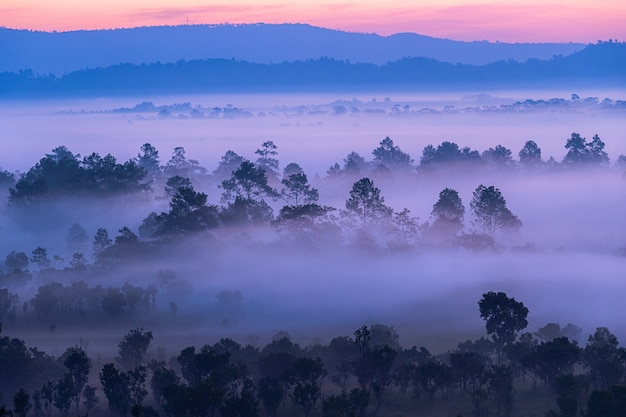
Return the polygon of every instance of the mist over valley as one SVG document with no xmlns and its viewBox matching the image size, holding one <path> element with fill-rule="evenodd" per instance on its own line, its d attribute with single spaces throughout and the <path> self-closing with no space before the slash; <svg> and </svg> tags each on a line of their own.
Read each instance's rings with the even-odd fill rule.
<svg viewBox="0 0 626 417">
<path fill-rule="evenodd" d="M 626 396 L 626 354 L 620 344 L 626 337 L 623 296 L 626 292 L 626 168 L 624 43 L 609 41 L 591 45 L 466 43 L 402 34 L 389 37 L 324 30 L 304 25 L 218 25 L 43 33 L 0 28 L 11 56 L 0 69 L 0 216 L 0 415 L 50 415 L 345 417 L 425 415 L 612 417 Z M 249 33 L 262 33 L 276 49 L 255 48 Z M 171 41 L 200 35 L 205 41 L 173 48 Z M 114 37 L 127 40 L 118 50 L 108 50 Z M 54 51 L 65 51 L 68 60 L 45 58 Z M 108 52 L 94 55 L 80 48 L 86 38 L 94 51 Z M 147 46 L 145 40 L 164 42 L 161 51 Z M 306 48 L 294 41 L 308 37 L 312 43 Z M 222 45 L 210 40 L 228 33 Z M 303 37 L 287 39 L 284 31 Z"/>
</svg>

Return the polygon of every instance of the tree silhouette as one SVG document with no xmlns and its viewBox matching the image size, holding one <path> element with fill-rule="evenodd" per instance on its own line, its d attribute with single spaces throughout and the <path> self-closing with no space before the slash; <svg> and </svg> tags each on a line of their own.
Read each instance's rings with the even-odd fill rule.
<svg viewBox="0 0 626 417">
<path fill-rule="evenodd" d="M 598 327 L 594 333 L 589 336 L 587 344 L 584 349 L 582 359 L 591 381 L 596 388 L 606 390 L 612 385 L 618 384 L 624 375 L 625 365 L 625 359 L 626 355 L 624 349 L 620 347 L 616 336 L 605 327 Z"/>
<path fill-rule="evenodd" d="M 308 182 L 307 176 L 302 172 L 300 173 L 294 173 L 282 179 L 281 183 L 282 183 L 284 187 L 281 191 L 282 197 L 288 205 L 299 206 L 299 205 L 316 203 L 319 198 L 319 193 L 317 189 L 312 187 Z"/>
<path fill-rule="evenodd" d="M 274 157 L 278 154 L 277 150 L 277 146 L 271 141 L 266 141 L 254 153 L 260 156 L 256 160 L 255 164 L 258 168 L 265 171 L 272 181 L 278 178 L 279 168 L 279 161 Z"/>
<path fill-rule="evenodd" d="M 473 194 L 473 200 L 469 203 L 475 218 L 475 224 L 481 227 L 487 235 L 493 238 L 495 234 L 496 230 L 503 229 L 513 230 L 518 229 L 522 226 L 522 222 L 507 208 L 506 201 L 499 190 L 493 186 L 486 187 L 482 184 L 477 187 Z"/>
<path fill-rule="evenodd" d="M 512 344 L 515 340 L 517 332 L 524 329 L 528 324 L 527 318 L 528 310 L 523 303 L 515 300 L 515 298 L 509 298 L 504 292 L 491 292 L 484 293 L 482 299 L 478 302 L 481 318 L 485 319 L 487 333 L 491 335 L 494 341 L 498 360 L 498 364 L 502 365 L 504 348 Z"/>
<path fill-rule="evenodd" d="M 457 191 L 449 188 L 446 188 L 440 192 L 438 201 L 433 206 L 431 217 L 433 220 L 431 232 L 443 237 L 451 238 L 462 230 L 464 217 L 465 209 Z"/>
<path fill-rule="evenodd" d="M 370 223 L 374 223 L 391 216 L 392 210 L 384 204 L 384 199 L 380 194 L 380 189 L 374 186 L 373 182 L 368 178 L 364 178 L 354 183 L 350 192 L 350 196 L 345 204 L 346 208 L 356 216 L 360 220 L 361 226 L 365 226 Z"/>
<path fill-rule="evenodd" d="M 518 154 L 520 163 L 524 166 L 529 168 L 533 168 L 538 166 L 542 163 L 542 159 L 541 150 L 537 144 L 533 140 L 528 140 Z"/>
<path fill-rule="evenodd" d="M 383 165 L 393 170 L 410 170 L 413 161 L 409 154 L 405 153 L 397 146 L 395 146 L 393 140 L 388 137 L 382 140 L 377 148 L 373 150 L 374 162 L 375 165 Z"/>
<path fill-rule="evenodd" d="M 78 411 L 81 397 L 89 376 L 91 365 L 91 361 L 83 349 L 79 347 L 73 347 L 66 350 L 63 355 L 63 364 L 68 369 L 67 376 L 72 383 L 72 398 L 75 405 L 76 411 Z"/>
<path fill-rule="evenodd" d="M 138 328 L 130 331 L 125 335 L 118 345 L 119 349 L 118 353 L 119 355 L 116 359 L 119 364 L 124 368 L 130 370 L 139 367 L 143 362 L 144 357 L 148 349 L 153 338 L 153 335 L 151 331 L 146 331 L 142 328 Z"/>
<path fill-rule="evenodd" d="M 297 358 L 292 365 L 292 372 L 294 383 L 293 391 L 290 395 L 293 402 L 303 408 L 305 417 L 309 415 L 322 394 L 321 389 L 322 380 L 326 374 L 324 367 L 319 357 L 314 359 L 310 358 Z"/>
<path fill-rule="evenodd" d="M 231 173 L 231 178 L 222 182 L 220 187 L 224 190 L 222 194 L 222 202 L 232 202 L 238 197 L 245 200 L 254 200 L 261 199 L 265 197 L 275 198 L 279 195 L 273 188 L 268 185 L 268 180 L 267 173 L 264 169 L 257 167 L 249 161 L 244 161 L 236 170 Z"/>
<path fill-rule="evenodd" d="M 605 145 L 598 135 L 594 135 L 591 142 L 587 142 L 586 139 L 574 131 L 566 142 L 565 148 L 567 149 L 567 153 L 563 159 L 563 163 L 570 166 L 574 166 L 583 164 L 600 166 L 609 164 L 609 159 L 607 154 L 604 150 Z"/>
</svg>

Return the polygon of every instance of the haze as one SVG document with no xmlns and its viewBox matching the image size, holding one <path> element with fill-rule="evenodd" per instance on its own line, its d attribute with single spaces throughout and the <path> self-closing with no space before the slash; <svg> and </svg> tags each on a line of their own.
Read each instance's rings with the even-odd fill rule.
<svg viewBox="0 0 626 417">
<path fill-rule="evenodd" d="M 402 337 L 402 345 L 424 344 L 443 351 L 484 331 L 475 305 L 481 294 L 491 290 L 504 291 L 525 302 L 531 312 L 530 327 L 535 329 L 549 322 L 573 322 L 589 333 L 599 325 L 608 326 L 620 337 L 625 337 L 620 294 L 624 293 L 623 273 L 624 227 L 625 182 L 619 168 L 599 170 L 548 173 L 514 172 L 494 175 L 493 171 L 460 172 L 453 171 L 375 180 L 387 204 L 398 212 L 407 207 L 421 224 L 431 221 L 430 214 L 441 190 L 447 187 L 457 189 L 466 209 L 465 231 L 475 230 L 468 205 L 478 184 L 494 185 L 502 191 L 509 207 L 524 223 L 519 233 L 497 235 L 498 250 L 476 253 L 468 250 L 422 247 L 405 253 L 369 252 L 347 245 L 338 250 L 332 245 L 314 250 L 282 247 L 280 235 L 270 228 L 234 232 L 227 238 L 200 237 L 175 243 L 161 260 L 142 260 L 107 279 L 107 285 L 148 285 L 156 282 L 159 271 L 174 270 L 181 290 L 162 288 L 158 296 L 159 316 L 138 318 L 135 324 L 153 328 L 161 344 L 174 351 L 200 339 L 205 343 L 228 335 L 244 342 L 253 334 L 265 341 L 278 331 L 286 331 L 305 344 L 317 337 L 327 342 L 330 336 L 350 333 L 361 324 L 380 322 L 396 326 Z M 281 171 L 290 161 L 300 164 L 320 193 L 320 203 L 343 210 L 352 182 L 333 183 L 323 180 L 330 166 L 354 150 L 370 161 L 372 151 L 386 136 L 418 162 L 425 146 L 449 140 L 482 152 L 499 144 L 511 148 L 514 160 L 527 139 L 540 145 L 544 159 L 562 160 L 566 152 L 564 143 L 574 131 L 590 139 L 596 133 L 603 139 L 612 164 L 626 149 L 623 127 L 623 110 L 599 107 L 605 97 L 615 103 L 624 97 L 621 91 L 606 91 L 585 105 L 526 111 L 506 110 L 512 103 L 558 97 L 571 103 L 570 93 L 532 92 L 449 93 L 444 95 L 355 94 L 194 96 L 2 103 L 0 136 L 6 139 L 1 168 L 24 172 L 60 144 L 85 157 L 92 152 L 111 153 L 121 162 L 136 156 L 146 141 L 157 147 L 162 163 L 167 162 L 175 146 L 184 146 L 188 158 L 197 160 L 211 173 L 228 149 L 254 161 L 254 151 L 267 139 L 277 144 Z M 91 238 L 99 227 L 107 228 L 112 237 L 124 225 L 136 232 L 143 219 L 152 211 L 168 211 L 168 202 L 161 187 L 137 198 L 100 200 L 74 199 L 48 204 L 45 218 L 14 222 L 6 213 L 2 219 L 2 257 L 13 250 L 28 253 L 40 245 L 68 259 L 71 255 L 64 238 L 72 223 L 82 224 Z M 112 347 L 108 333 L 67 325 L 50 335 L 7 323 L 4 329 L 39 346 L 63 347 L 80 339 L 95 340 L 104 354 Z M 126 111 L 147 100 L 160 107 L 189 102 L 193 107 L 231 109 L 236 116 L 194 119 L 178 113 Z M 193 180 L 193 185 L 209 195 L 209 204 L 219 204 L 221 191 L 210 178 Z M 217 296 L 224 291 L 241 294 L 233 305 L 219 305 Z M 36 282 L 21 290 L 20 299 L 27 300 L 36 292 Z M 168 318 L 168 303 L 178 303 L 178 318 Z M 282 205 L 271 202 L 276 214 Z"/>
</svg>

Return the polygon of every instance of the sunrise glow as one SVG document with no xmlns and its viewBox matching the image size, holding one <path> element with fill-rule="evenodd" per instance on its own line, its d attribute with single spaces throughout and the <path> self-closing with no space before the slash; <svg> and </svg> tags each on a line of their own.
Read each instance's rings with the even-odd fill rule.
<svg viewBox="0 0 626 417">
<path fill-rule="evenodd" d="M 620 0 L 576 1 L 557 0 L 549 2 L 532 0 L 514 1 L 447 0 L 438 2 L 391 0 L 383 3 L 371 0 L 332 2 L 325 3 L 310 1 L 286 2 L 279 0 L 254 1 L 250 0 L 219 1 L 183 0 L 96 0 L 88 2 L 73 0 L 62 0 L 51 2 L 44 0 L 5 0 L 0 3 L 0 25 L 10 28 L 50 31 L 62 31 L 162 25 L 241 23 L 305 23 L 328 28 L 385 35 L 404 32 L 413 32 L 431 36 L 462 40 L 482 40 L 512 42 L 595 42 L 599 40 L 626 39 L 626 3 Z"/>
</svg>

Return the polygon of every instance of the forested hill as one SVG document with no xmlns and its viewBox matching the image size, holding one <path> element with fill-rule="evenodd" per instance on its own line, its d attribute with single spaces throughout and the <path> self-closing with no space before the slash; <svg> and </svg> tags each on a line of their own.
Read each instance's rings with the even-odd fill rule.
<svg viewBox="0 0 626 417">
<path fill-rule="evenodd" d="M 303 24 L 263 24 L 227 25 L 186 25 L 104 30 L 61 32 L 41 32 L 0 28 L 0 72 L 30 69 L 38 73 L 53 73 L 57 75 L 81 69 L 114 65 L 124 62 L 138 64 L 154 62 L 172 63 L 182 59 L 189 60 L 213 58 L 232 59 L 263 63 L 317 59 L 321 57 L 380 65 L 406 57 L 426 57 L 445 62 L 479 65 L 510 59 L 522 62 L 530 58 L 548 59 L 555 55 L 568 55 L 584 48 L 583 44 L 569 43 L 545 43 L 525 44 L 493 43 L 485 41 L 465 42 L 434 38 L 413 33 L 404 33 L 387 36 L 331 30 Z"/>
<path fill-rule="evenodd" d="M 408 88 L 413 89 L 451 89 L 477 86 L 515 88 L 569 86 L 581 87 L 587 84 L 617 88 L 626 86 L 626 43 L 598 43 L 567 57 L 556 57 L 548 61 L 530 60 L 524 63 L 504 61 L 482 66 L 476 66 L 445 63 L 425 58 L 408 58 L 383 65 L 353 63 L 326 58 L 275 64 L 261 64 L 242 61 L 217 59 L 182 61 L 172 64 L 155 63 L 138 65 L 127 64 L 77 71 L 58 77 L 53 75 L 41 76 L 29 71 L 0 74 L 0 97 L 124 95 L 143 93 L 278 91 L 347 90 Z"/>
</svg>

